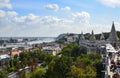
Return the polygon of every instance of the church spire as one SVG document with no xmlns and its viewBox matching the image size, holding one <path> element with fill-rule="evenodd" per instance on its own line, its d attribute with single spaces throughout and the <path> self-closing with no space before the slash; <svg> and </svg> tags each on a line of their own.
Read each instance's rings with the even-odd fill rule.
<svg viewBox="0 0 120 78">
<path fill-rule="evenodd" d="M 90 39 L 91 41 L 95 41 L 96 39 L 95 35 L 94 34 L 93 29 L 92 32 Z"/>
<path fill-rule="evenodd" d="M 100 40 L 105 40 L 104 34 L 102 33 L 100 37 Z"/>
<path fill-rule="evenodd" d="M 85 38 L 83 32 L 81 32 L 80 40 L 85 40 Z"/>
<path fill-rule="evenodd" d="M 114 22 L 113 20 L 112 28 L 108 39 L 110 41 L 118 41 L 119 39 L 116 32 Z"/>
</svg>

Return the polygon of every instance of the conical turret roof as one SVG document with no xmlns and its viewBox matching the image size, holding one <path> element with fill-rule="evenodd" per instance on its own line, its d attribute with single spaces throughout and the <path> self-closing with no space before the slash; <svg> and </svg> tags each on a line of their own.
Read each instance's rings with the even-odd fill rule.
<svg viewBox="0 0 120 78">
<path fill-rule="evenodd" d="M 105 40 L 104 34 L 102 33 L 100 37 L 100 40 Z"/>
<path fill-rule="evenodd" d="M 114 23 L 113 21 L 112 27 L 108 40 L 111 41 L 118 41 L 119 39 L 116 32 Z"/>
<path fill-rule="evenodd" d="M 85 38 L 83 32 L 81 32 L 80 40 L 85 40 Z"/>
<path fill-rule="evenodd" d="M 95 41 L 96 39 L 95 35 L 94 34 L 93 29 L 92 32 L 90 39 L 91 41 Z"/>
</svg>

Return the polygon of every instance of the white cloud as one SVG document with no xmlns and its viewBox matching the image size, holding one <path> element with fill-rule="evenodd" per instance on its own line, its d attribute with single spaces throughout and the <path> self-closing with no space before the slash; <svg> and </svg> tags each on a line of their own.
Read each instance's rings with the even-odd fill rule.
<svg viewBox="0 0 120 78">
<path fill-rule="evenodd" d="M 63 8 L 60 8 L 65 11 L 70 11 L 72 9 L 68 6 L 67 6 Z"/>
<path fill-rule="evenodd" d="M 0 18 L 5 17 L 3 18 L 8 17 L 9 18 L 10 17 L 14 17 L 18 15 L 15 11 L 10 11 L 6 12 L 2 10 L 0 10 Z"/>
<path fill-rule="evenodd" d="M 90 14 L 87 12 L 76 12 L 78 13 L 74 13 L 70 16 L 74 19 L 84 19 L 82 18 L 86 19 L 89 19 L 90 18 Z"/>
<path fill-rule="evenodd" d="M 7 14 L 8 16 L 13 17 L 17 16 L 19 14 L 14 11 L 8 11 Z"/>
<path fill-rule="evenodd" d="M 37 16 L 31 13 L 32 14 L 26 15 L 28 16 L 15 17 L 14 21 L 17 23 L 25 23 L 23 24 L 32 23 L 39 22 L 38 19 L 39 21 L 39 16 Z"/>
<path fill-rule="evenodd" d="M 56 4 L 49 4 L 44 7 L 48 10 L 58 11 L 59 10 L 59 6 Z"/>
<path fill-rule="evenodd" d="M 86 12 L 74 13 L 68 18 L 60 18 L 52 16 L 45 16 L 41 17 L 33 14 L 32 13 L 27 15 L 18 17 L 18 13 L 17 13 L 13 11 L 6 11 L 0 10 L 0 36 L 56 36 L 62 33 L 72 32 L 79 33 L 82 29 L 83 31 L 85 26 L 89 27 L 88 23 L 87 23 L 84 21 L 81 20 L 83 19 L 87 21 L 89 21 L 90 17 L 89 13 Z M 83 21 L 81 22 L 76 23 L 76 20 Z M 71 20 L 72 19 L 74 20 Z"/>
<path fill-rule="evenodd" d="M 97 0 L 99 1 L 103 4 L 105 5 L 113 8 L 120 7 L 120 0 Z"/>
<path fill-rule="evenodd" d="M 0 10 L 0 17 L 5 17 L 6 13 L 2 10 Z"/>
<path fill-rule="evenodd" d="M 78 13 L 74 13 L 71 15 L 71 19 L 76 21 L 77 22 L 82 22 L 86 24 L 87 23 L 89 23 L 90 15 L 88 12 L 76 12 Z"/>
<path fill-rule="evenodd" d="M 100 33 L 105 31 L 106 29 L 108 33 L 109 32 L 111 27 L 111 24 L 107 25 L 95 24 L 97 25 L 90 25 L 90 19 L 91 17 L 89 13 L 87 12 L 81 12 L 73 13 L 67 18 L 60 18 L 52 16 L 38 16 L 34 14 L 31 13 L 27 15 L 23 16 L 19 16 L 17 15 L 19 14 L 14 11 L 6 11 L 0 10 L 0 36 L 57 36 L 62 33 L 68 33 L 66 32 L 70 33 L 68 32 L 75 33 L 81 33 L 82 30 L 85 33 L 91 32 L 91 30 L 95 30 L 95 33 Z M 115 23 L 116 27 L 116 29 L 119 28 L 120 23 Z"/>
<path fill-rule="evenodd" d="M 5 8 L 12 9 L 12 4 L 11 6 L 10 0 L 0 0 L 0 8 Z"/>
</svg>

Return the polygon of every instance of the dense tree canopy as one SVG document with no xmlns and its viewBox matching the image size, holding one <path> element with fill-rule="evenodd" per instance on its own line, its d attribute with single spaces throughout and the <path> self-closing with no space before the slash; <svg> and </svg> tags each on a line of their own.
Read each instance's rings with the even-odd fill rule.
<svg viewBox="0 0 120 78">
<path fill-rule="evenodd" d="M 40 49 L 36 49 L 30 52 L 24 52 L 19 55 L 19 57 L 16 55 L 10 62 L 10 68 L 12 68 L 16 70 L 28 66 L 30 67 L 31 71 L 25 78 L 101 78 L 101 64 L 102 66 L 101 60 L 101 56 L 99 54 L 95 53 L 89 54 L 85 54 L 84 49 L 77 44 L 75 43 L 71 43 L 73 44 L 66 45 L 62 50 L 57 56 L 54 56 L 50 54 L 46 54 Z M 42 66 L 38 67 L 38 64 Z"/>
<path fill-rule="evenodd" d="M 33 72 L 30 74 L 30 78 L 45 78 L 45 76 L 46 70 L 43 68 L 39 68 L 37 69 Z"/>
<path fill-rule="evenodd" d="M 73 44 L 68 45 L 63 48 L 61 52 L 62 55 L 76 58 L 77 57 L 84 53 L 85 53 L 84 49 L 80 47 L 77 43 L 73 43 Z"/>
<path fill-rule="evenodd" d="M 0 78 L 8 78 L 7 75 L 7 71 L 1 70 L 0 71 Z"/>
</svg>

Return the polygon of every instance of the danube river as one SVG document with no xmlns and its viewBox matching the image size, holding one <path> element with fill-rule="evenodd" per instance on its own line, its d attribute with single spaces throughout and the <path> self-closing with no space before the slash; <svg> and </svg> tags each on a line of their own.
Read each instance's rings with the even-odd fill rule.
<svg viewBox="0 0 120 78">
<path fill-rule="evenodd" d="M 28 44 L 31 44 L 29 45 L 33 44 L 37 44 L 45 42 L 50 42 L 55 41 L 55 38 L 53 37 L 45 37 L 47 38 L 42 38 L 37 40 L 28 42 Z"/>
<path fill-rule="evenodd" d="M 7 43 L 5 47 L 22 47 L 35 44 L 39 44 L 45 42 L 50 42 L 55 41 L 55 37 L 41 37 L 39 38 L 35 39 L 37 40 L 25 42 L 17 43 Z M 0 48 L 3 48 L 5 46 L 0 46 Z"/>
</svg>

